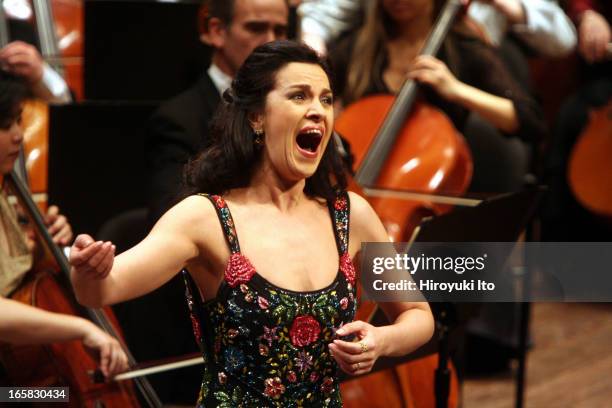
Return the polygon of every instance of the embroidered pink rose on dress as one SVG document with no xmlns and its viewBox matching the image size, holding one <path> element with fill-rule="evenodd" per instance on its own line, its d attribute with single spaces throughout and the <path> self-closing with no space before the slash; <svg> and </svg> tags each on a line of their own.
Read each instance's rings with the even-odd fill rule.
<svg viewBox="0 0 612 408">
<path fill-rule="evenodd" d="M 356 278 L 356 274 L 355 269 L 349 254 L 345 253 L 341 256 L 340 263 L 340 269 L 349 284 L 354 285 Z"/>
<path fill-rule="evenodd" d="M 239 253 L 235 253 L 231 255 L 225 271 L 225 280 L 232 288 L 244 283 L 249 282 L 256 272 L 254 268 L 246 257 Z"/>
<path fill-rule="evenodd" d="M 297 316 L 294 320 L 291 327 L 290 332 L 291 343 L 295 346 L 299 347 L 303 347 L 314 342 L 318 339 L 321 329 L 318 321 L 310 315 L 303 315 L 301 316 Z"/>
</svg>

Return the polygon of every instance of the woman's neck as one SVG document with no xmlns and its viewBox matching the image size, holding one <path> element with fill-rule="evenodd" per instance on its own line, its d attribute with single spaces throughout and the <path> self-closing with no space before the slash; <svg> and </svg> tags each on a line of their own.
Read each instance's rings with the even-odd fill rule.
<svg viewBox="0 0 612 408">
<path fill-rule="evenodd" d="M 417 42 L 424 42 L 428 35 L 433 25 L 432 22 L 432 16 L 430 12 L 428 14 L 414 18 L 409 21 L 399 22 L 395 22 L 395 28 L 393 37 L 390 40 L 394 42 L 398 41 L 413 44 Z"/>
<path fill-rule="evenodd" d="M 301 179 L 297 181 L 289 181 L 281 179 L 277 173 L 268 168 L 256 172 L 251 181 L 250 186 L 243 190 L 239 193 L 243 198 L 253 202 L 271 204 L 283 212 L 291 210 L 303 202 L 307 195 L 304 193 L 305 183 L 305 179 Z"/>
</svg>

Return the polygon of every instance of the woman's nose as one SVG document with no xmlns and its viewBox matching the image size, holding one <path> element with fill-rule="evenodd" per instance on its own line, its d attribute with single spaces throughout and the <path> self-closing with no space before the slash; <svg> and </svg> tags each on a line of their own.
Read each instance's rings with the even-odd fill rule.
<svg viewBox="0 0 612 408">
<path fill-rule="evenodd" d="M 321 101 L 317 99 L 313 99 L 313 102 L 309 108 L 309 115 L 313 115 L 318 117 L 321 118 L 325 115 L 326 111 L 326 108 Z"/>
<path fill-rule="evenodd" d="M 307 113 L 307 118 L 309 119 L 318 121 L 322 119 L 323 115 L 322 111 L 313 107 L 311 107 Z"/>
</svg>

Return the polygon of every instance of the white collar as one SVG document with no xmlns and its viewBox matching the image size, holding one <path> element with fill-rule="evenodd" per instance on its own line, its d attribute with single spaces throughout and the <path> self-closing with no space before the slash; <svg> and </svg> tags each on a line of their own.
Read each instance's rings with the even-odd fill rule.
<svg viewBox="0 0 612 408">
<path fill-rule="evenodd" d="M 213 63 L 209 67 L 207 71 L 208 74 L 219 93 L 219 94 L 223 94 L 223 92 L 231 86 L 232 78 L 221 70 L 221 69 Z"/>
</svg>

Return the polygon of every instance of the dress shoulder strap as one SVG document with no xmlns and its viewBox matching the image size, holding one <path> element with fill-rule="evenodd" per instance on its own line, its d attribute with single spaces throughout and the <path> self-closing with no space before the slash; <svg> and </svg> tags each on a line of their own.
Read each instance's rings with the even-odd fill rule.
<svg viewBox="0 0 612 408">
<path fill-rule="evenodd" d="M 235 230 L 235 226 L 229 209 L 224 199 L 220 195 L 198 194 L 209 199 L 215 208 L 220 222 L 223 229 L 226 240 L 232 254 L 240 253 L 240 248 L 237 235 Z"/>
<path fill-rule="evenodd" d="M 341 191 L 333 201 L 328 202 L 331 217 L 333 221 L 336 241 L 338 251 L 341 256 L 348 253 L 349 235 L 350 204 L 348 194 L 346 191 Z"/>
<path fill-rule="evenodd" d="M 181 273 L 185 287 L 185 295 L 194 336 L 198 345 L 201 349 L 206 346 L 202 334 L 201 322 L 203 322 L 203 303 L 196 284 L 187 269 L 183 269 Z"/>
</svg>

